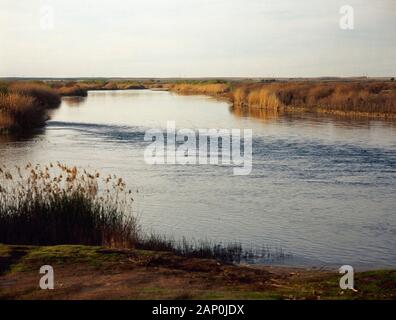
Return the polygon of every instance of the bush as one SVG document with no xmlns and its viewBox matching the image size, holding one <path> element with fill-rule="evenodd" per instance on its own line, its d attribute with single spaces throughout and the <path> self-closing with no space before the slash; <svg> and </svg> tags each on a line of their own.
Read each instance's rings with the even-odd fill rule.
<svg viewBox="0 0 396 320">
<path fill-rule="evenodd" d="M 0 94 L 0 130 L 7 131 L 20 130 L 24 129 L 25 130 L 31 129 L 44 123 L 45 119 L 45 113 L 42 107 L 36 105 L 34 97 L 23 95 L 16 93 L 10 93 L 8 94 Z"/>
<path fill-rule="evenodd" d="M 8 91 L 16 93 L 22 95 L 33 97 L 36 101 L 37 104 L 45 108 L 55 108 L 59 106 L 61 101 L 59 96 L 57 92 L 44 84 L 34 83 L 21 82 L 17 82 L 10 85 Z"/>
<path fill-rule="evenodd" d="M 58 107 L 60 103 L 60 97 L 52 88 L 40 83 L 27 83 L 23 82 L 9 83 L 3 82 L 5 83 L 0 83 L 0 133 L 9 132 L 30 130 L 36 127 L 43 125 L 48 117 L 47 114 L 46 109 Z"/>
<path fill-rule="evenodd" d="M 85 97 L 88 95 L 87 90 L 80 87 L 76 85 L 77 86 L 71 86 L 61 87 L 56 91 L 62 96 L 74 96 Z"/>
<path fill-rule="evenodd" d="M 7 94 L 8 92 L 8 84 L 4 82 L 0 82 L 0 94 Z"/>
</svg>

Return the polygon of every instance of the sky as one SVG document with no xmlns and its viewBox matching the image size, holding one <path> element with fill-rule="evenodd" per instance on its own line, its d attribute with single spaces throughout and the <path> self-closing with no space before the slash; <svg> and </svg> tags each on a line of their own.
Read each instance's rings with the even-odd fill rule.
<svg viewBox="0 0 396 320">
<path fill-rule="evenodd" d="M 331 76 L 396 76 L 396 0 L 143 0 L 17 0 L 0 0 L 0 77 L 308 77 Z M 354 27 L 351 31 L 340 28 L 340 7 L 350 5 L 354 10 Z"/>
</svg>

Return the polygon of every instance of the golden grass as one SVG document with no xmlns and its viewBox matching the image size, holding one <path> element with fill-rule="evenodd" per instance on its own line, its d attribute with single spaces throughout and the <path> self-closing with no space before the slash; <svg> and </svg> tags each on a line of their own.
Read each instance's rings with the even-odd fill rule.
<svg viewBox="0 0 396 320">
<path fill-rule="evenodd" d="M 251 85 L 239 85 L 232 93 L 232 99 L 235 105 L 251 108 L 276 109 L 303 109 L 307 111 L 320 112 L 334 112 L 355 113 L 391 115 L 396 115 L 396 85 L 391 82 L 359 82 L 355 83 L 347 82 L 287 82 L 285 83 L 255 84 Z"/>
<path fill-rule="evenodd" d="M 61 96 L 87 96 L 87 91 L 92 90 L 123 90 L 140 89 L 144 89 L 147 87 L 142 84 L 136 81 L 129 81 L 120 80 L 116 81 L 59 81 L 50 83 L 51 87 L 55 89 Z"/>
<path fill-rule="evenodd" d="M 181 256 L 201 258 L 212 258 L 227 262 L 240 261 L 244 256 L 253 257 L 254 252 L 250 250 L 244 251 L 239 243 L 231 243 L 226 245 L 213 243 L 206 241 L 196 241 L 190 242 L 185 239 L 177 241 L 151 233 L 144 233 L 133 211 L 133 200 L 132 191 L 128 189 L 123 179 L 113 175 L 102 176 L 98 171 L 88 171 L 74 167 L 69 167 L 58 162 L 42 166 L 29 164 L 24 167 L 12 167 L 0 166 L 0 243 L 15 244 L 46 245 L 71 244 L 99 245 L 108 247 L 127 248 L 162 251 L 169 251 Z"/>
<path fill-rule="evenodd" d="M 35 127 L 43 125 L 47 117 L 46 109 L 57 107 L 60 103 L 60 98 L 56 92 L 47 86 L 37 83 L 28 83 L 17 83 L 3 84 L 3 88 L 0 94 L 0 132 L 20 131 L 33 129 Z"/>
<path fill-rule="evenodd" d="M 0 131 L 17 130 L 24 128 L 29 129 L 40 124 L 44 121 L 43 114 L 43 110 L 41 106 L 37 106 L 33 97 L 28 96 L 17 93 L 10 93 L 6 94 L 0 94 Z"/>
<path fill-rule="evenodd" d="M 205 83 L 201 84 L 185 83 L 177 83 L 179 84 L 174 84 L 169 87 L 173 91 L 184 94 L 194 94 L 215 95 L 222 95 L 228 93 L 230 89 L 229 85 L 224 83 Z"/>
<path fill-rule="evenodd" d="M 21 114 L 27 112 L 35 107 L 35 102 L 34 98 L 29 96 L 17 93 L 11 93 L 7 94 L 4 94 L 0 95 L 0 108 L 2 112 L 6 112 L 13 115 Z"/>
<path fill-rule="evenodd" d="M 8 92 L 13 92 L 18 94 L 33 97 L 35 100 L 36 104 L 40 105 L 46 108 L 53 108 L 57 107 L 60 103 L 60 98 L 56 91 L 46 85 L 41 83 L 27 82 L 16 82 L 10 84 L 8 88 Z"/>
<path fill-rule="evenodd" d="M 0 113 L 0 131 L 1 133 L 1 128 L 12 128 L 14 126 L 15 122 L 14 120 L 9 114 L 5 113 Z M 1 101 L 1 96 L 0 99 Z"/>
<path fill-rule="evenodd" d="M 81 86 L 76 85 L 74 86 L 69 86 L 61 87 L 58 89 L 57 90 L 58 94 L 62 96 L 68 96 L 72 97 L 73 96 L 86 97 L 87 95 L 87 90 L 80 87 Z"/>
<path fill-rule="evenodd" d="M 108 176 L 101 179 L 99 172 L 89 172 L 72 167 L 68 167 L 59 163 L 51 164 L 46 166 L 34 165 L 29 164 L 25 167 L 17 167 L 11 170 L 4 166 L 0 167 L 0 241 L 5 243 L 44 244 L 86 244 L 125 247 L 133 246 L 137 230 L 136 219 L 130 212 L 132 203 L 131 192 L 125 189 L 126 185 L 122 179 L 115 176 Z M 103 191 L 98 191 L 101 186 Z"/>
<path fill-rule="evenodd" d="M 131 81 L 110 81 L 103 85 L 102 89 L 105 90 L 125 90 L 140 89 L 144 89 L 147 88 L 143 85 L 137 82 Z"/>
<path fill-rule="evenodd" d="M 179 83 L 169 83 L 164 85 L 172 91 L 183 94 L 203 94 L 215 96 L 224 96 L 229 98 L 237 108 L 262 109 L 274 110 L 303 111 L 348 114 L 358 114 L 375 116 L 392 117 L 396 116 L 396 83 L 392 81 L 336 81 L 332 82 L 318 81 L 259 82 L 246 82 L 218 83 L 194 81 Z"/>
</svg>

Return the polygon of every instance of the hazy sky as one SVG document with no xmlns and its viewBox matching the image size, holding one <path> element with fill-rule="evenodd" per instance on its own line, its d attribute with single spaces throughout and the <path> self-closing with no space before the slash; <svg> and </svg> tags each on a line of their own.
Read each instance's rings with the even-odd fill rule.
<svg viewBox="0 0 396 320">
<path fill-rule="evenodd" d="M 396 76 L 396 0 L 135 0 L 0 0 L 0 76 L 42 76 L 63 77 L 86 76 L 163 77 L 238 76 L 290 77 L 303 76 L 362 76 Z M 340 9 L 344 5 L 351 5 L 355 11 L 355 30 L 343 30 L 339 27 Z M 41 28 L 46 16 L 45 6 L 52 6 L 54 14 L 54 27 L 50 30 Z"/>
</svg>

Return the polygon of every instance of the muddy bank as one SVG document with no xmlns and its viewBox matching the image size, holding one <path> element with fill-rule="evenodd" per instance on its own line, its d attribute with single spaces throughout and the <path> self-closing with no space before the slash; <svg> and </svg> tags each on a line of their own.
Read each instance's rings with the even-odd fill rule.
<svg viewBox="0 0 396 320">
<path fill-rule="evenodd" d="M 313 299 L 396 299 L 396 271 L 376 271 L 355 273 L 355 282 L 356 292 L 339 289 L 339 274 L 335 271 L 326 271 L 278 267 L 254 267 L 219 263 L 214 260 L 179 257 L 171 253 L 139 250 L 117 250 L 100 247 L 78 246 L 61 246 L 45 247 L 0 245 L 0 299 Z M 54 268 L 55 282 L 55 290 L 40 290 L 39 285 L 40 275 L 37 270 L 43 265 L 50 265 Z"/>
</svg>

